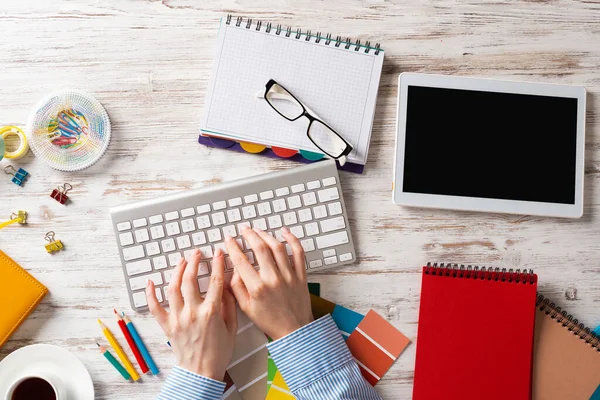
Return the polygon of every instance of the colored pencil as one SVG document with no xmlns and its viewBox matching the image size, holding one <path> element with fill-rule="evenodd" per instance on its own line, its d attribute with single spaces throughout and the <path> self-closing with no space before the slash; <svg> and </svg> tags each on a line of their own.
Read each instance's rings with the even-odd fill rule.
<svg viewBox="0 0 600 400">
<path fill-rule="evenodd" d="M 122 317 L 117 313 L 116 309 L 112 309 L 117 316 L 118 324 L 130 347 L 136 359 L 139 366 L 144 374 L 149 371 L 148 367 L 138 348 L 137 344 L 132 337 L 132 336 L 125 324 Z"/>
<path fill-rule="evenodd" d="M 139 380 L 140 377 L 132 364 L 121 347 L 118 343 L 113 335 L 109 329 L 104 325 L 100 319 L 98 319 L 98 323 L 99 323 L 102 329 L 103 333 L 117 354 L 117 355 L 123 364 L 125 368 L 132 378 L 135 381 Z"/>
<path fill-rule="evenodd" d="M 128 329 L 136 344 L 143 356 L 148 366 L 154 375 L 157 375 L 159 372 L 159 370 L 154 362 L 142 340 L 133 324 L 129 318 L 123 314 L 123 318 Z"/>
<path fill-rule="evenodd" d="M 127 371 L 114 357 L 106 348 L 96 343 L 98 347 L 99 347 L 101 352 L 104 356 L 126 380 L 130 380 L 132 378 L 131 377 Z"/>
</svg>

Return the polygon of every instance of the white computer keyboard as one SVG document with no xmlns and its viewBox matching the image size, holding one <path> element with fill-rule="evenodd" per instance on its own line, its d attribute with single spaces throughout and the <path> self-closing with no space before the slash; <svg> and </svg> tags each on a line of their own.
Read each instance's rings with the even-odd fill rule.
<svg viewBox="0 0 600 400">
<path fill-rule="evenodd" d="M 133 309 L 140 310 L 147 308 L 145 292 L 146 283 L 149 278 L 155 283 L 157 299 L 164 304 L 168 302 L 166 289 L 174 268 L 182 257 L 188 258 L 194 249 L 200 249 L 203 257 L 199 267 L 198 281 L 201 292 L 206 292 L 210 278 L 212 255 L 217 247 L 227 252 L 223 241 L 226 233 L 234 237 L 252 264 L 257 265 L 252 250 L 240 235 L 240 229 L 243 225 L 263 229 L 284 243 L 280 228 L 285 225 L 300 241 L 305 251 L 306 267 L 309 271 L 332 267 L 355 261 L 356 257 L 348 222 L 337 170 L 333 161 L 325 161 L 290 169 L 189 191 L 154 199 L 112 208 L 110 212 L 116 235 L 128 292 Z M 226 280 L 231 278 L 233 266 L 230 260 L 226 255 Z M 291 247 L 286 243 L 287 253 L 291 255 Z"/>
</svg>

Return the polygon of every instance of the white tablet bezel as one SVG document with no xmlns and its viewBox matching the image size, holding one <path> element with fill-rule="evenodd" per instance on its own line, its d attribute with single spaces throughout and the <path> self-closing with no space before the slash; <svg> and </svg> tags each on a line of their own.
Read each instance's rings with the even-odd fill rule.
<svg viewBox="0 0 600 400">
<path fill-rule="evenodd" d="M 394 165 L 394 179 L 393 202 L 400 205 L 473 211 L 550 216 L 556 217 L 579 218 L 583 213 L 583 193 L 586 95 L 585 88 L 572 86 L 509 81 L 412 73 L 401 73 L 398 79 L 398 91 L 396 153 Z M 564 204 L 455 196 L 413 193 L 403 192 L 404 158 L 404 149 L 406 133 L 407 91 L 408 85 L 439 88 L 462 89 L 492 92 L 539 95 L 574 98 L 578 100 L 577 117 L 575 204 Z M 435 159 L 430 162 L 440 162 Z"/>
</svg>

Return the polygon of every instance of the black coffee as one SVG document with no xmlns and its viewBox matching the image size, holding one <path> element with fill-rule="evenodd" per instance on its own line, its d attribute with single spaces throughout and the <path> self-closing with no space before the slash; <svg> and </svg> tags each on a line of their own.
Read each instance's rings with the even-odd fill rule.
<svg viewBox="0 0 600 400">
<path fill-rule="evenodd" d="M 12 395 L 11 400 L 56 400 L 56 395 L 54 390 L 50 383 L 41 378 L 34 377 L 32 378 L 27 378 L 17 385 Z"/>
</svg>

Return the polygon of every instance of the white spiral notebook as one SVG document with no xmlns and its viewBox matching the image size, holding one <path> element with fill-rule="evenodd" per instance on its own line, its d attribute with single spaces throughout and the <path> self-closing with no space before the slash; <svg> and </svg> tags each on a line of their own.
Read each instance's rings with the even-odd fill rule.
<svg viewBox="0 0 600 400">
<path fill-rule="evenodd" d="M 257 93 L 265 90 L 266 83 L 272 78 L 284 86 L 350 143 L 354 149 L 348 158 L 349 162 L 362 165 L 366 163 L 384 54 L 379 44 L 363 43 L 323 34 L 242 18 L 222 18 L 217 41 L 213 67 L 201 124 L 201 134 L 222 138 L 290 149 L 321 153 L 306 135 L 308 122 L 306 118 L 291 122 L 278 115 L 265 100 L 257 97 Z"/>
</svg>

